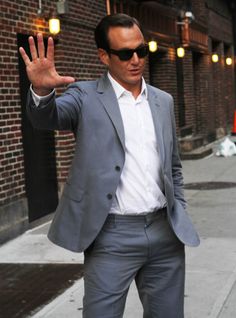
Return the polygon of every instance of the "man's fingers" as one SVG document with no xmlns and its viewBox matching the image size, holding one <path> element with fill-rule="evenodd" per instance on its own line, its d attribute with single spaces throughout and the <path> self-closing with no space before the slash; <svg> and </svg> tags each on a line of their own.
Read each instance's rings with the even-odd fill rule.
<svg viewBox="0 0 236 318">
<path fill-rule="evenodd" d="M 45 50 L 43 38 L 42 34 L 38 33 L 40 34 L 37 34 L 38 50 L 39 58 L 43 59 L 45 56 Z"/>
<path fill-rule="evenodd" d="M 34 60 L 38 58 L 38 56 L 34 40 L 35 39 L 31 36 L 30 36 L 28 41 L 29 41 L 30 52 L 31 54 L 32 60 Z"/>
<path fill-rule="evenodd" d="M 28 66 L 31 62 L 23 47 L 20 47 L 19 50 L 20 53 L 22 58 L 23 59 L 26 66 Z"/>
<path fill-rule="evenodd" d="M 47 55 L 47 57 L 49 60 L 54 62 L 54 42 L 52 37 L 49 37 L 48 40 Z"/>
<path fill-rule="evenodd" d="M 32 61 L 30 60 L 30 56 L 27 55 L 25 51 L 21 46 L 19 49 L 19 51 L 23 59 L 26 66 L 34 66 L 30 70 L 30 79 L 34 87 L 41 91 L 47 91 L 55 87 L 60 87 L 75 82 L 75 78 L 68 76 L 60 76 L 57 72 L 54 65 L 54 43 L 52 37 L 49 37 L 48 42 L 47 55 L 45 58 L 45 48 L 42 34 L 38 34 L 37 36 L 38 52 L 37 50 L 33 36 L 29 37 L 30 54 L 31 52 Z"/>
</svg>

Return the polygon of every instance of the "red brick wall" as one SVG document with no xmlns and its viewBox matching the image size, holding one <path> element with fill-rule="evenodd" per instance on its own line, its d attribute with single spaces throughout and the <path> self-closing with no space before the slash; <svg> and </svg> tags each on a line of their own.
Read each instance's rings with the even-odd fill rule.
<svg viewBox="0 0 236 318">
<path fill-rule="evenodd" d="M 224 90 L 223 103 L 225 109 L 226 117 L 226 123 L 227 127 L 231 132 L 233 121 L 234 111 L 236 107 L 235 103 L 234 86 L 234 66 L 233 68 L 234 60 L 233 58 L 233 64 L 231 65 L 227 65 L 225 61 L 226 57 L 230 56 L 233 57 L 233 52 L 232 47 L 231 47 L 226 50 L 224 57 L 224 80 L 223 78 L 224 87 L 223 92 Z"/>
<path fill-rule="evenodd" d="M 223 54 L 222 44 L 220 43 L 215 51 L 219 54 L 219 62 L 217 63 L 212 63 L 211 68 L 212 66 L 213 83 L 212 87 L 213 97 L 213 106 L 215 114 L 215 125 L 216 129 L 221 127 L 225 129 L 225 124 L 226 124 L 225 120 L 225 116 L 223 100 L 223 95 L 226 93 L 222 90 L 224 85 L 223 81 L 224 77 L 223 75 L 224 73 L 224 62 L 222 54 Z"/>
<path fill-rule="evenodd" d="M 212 86 L 210 87 L 213 78 L 209 76 L 209 71 L 211 64 L 210 56 L 207 54 L 195 53 L 194 51 L 193 56 L 193 60 L 194 82 L 194 89 L 196 117 L 195 119 L 196 125 L 196 133 L 205 136 L 207 139 L 209 135 L 215 134 L 215 130 L 214 119 L 212 120 L 214 116 L 214 112 L 211 107 L 212 103 L 211 101 L 212 91 Z"/>
<path fill-rule="evenodd" d="M 191 1 L 192 5 L 192 11 L 196 20 L 202 24 L 205 25 L 207 24 L 207 18 L 208 14 L 206 2 L 205 0 L 193 0 Z"/>
<path fill-rule="evenodd" d="M 197 131 L 196 130 L 196 122 L 195 117 L 196 113 L 195 109 L 196 105 L 195 106 L 194 85 L 193 69 L 192 56 L 192 51 L 190 50 L 185 50 L 185 55 L 183 59 L 183 64 L 184 90 L 185 110 L 185 117 L 186 121 L 184 125 L 189 126 L 189 125 L 193 127 L 193 132 Z"/>
<path fill-rule="evenodd" d="M 151 84 L 169 93 L 173 96 L 175 104 L 176 117 L 177 125 L 178 127 L 178 114 L 177 116 L 178 110 L 177 89 L 177 85 L 176 62 L 176 53 L 174 48 L 171 47 L 163 51 L 158 51 L 150 55 L 150 70 L 149 68 Z"/>
<path fill-rule="evenodd" d="M 16 1 L 2 1 L 0 4 L 1 19 L 0 38 L 0 73 L 1 89 L 0 112 L 0 165 L 1 169 L 0 190 L 0 204 L 9 202 L 23 196 L 24 194 L 24 179 L 23 156 L 21 133 L 21 107 L 19 97 L 18 55 L 17 52 L 17 42 L 16 33 L 26 31 L 32 17 L 29 12 L 29 6 L 18 5 Z M 23 15 L 26 22 L 25 25 L 22 23 Z M 34 4 L 31 8 L 34 12 Z"/>
</svg>

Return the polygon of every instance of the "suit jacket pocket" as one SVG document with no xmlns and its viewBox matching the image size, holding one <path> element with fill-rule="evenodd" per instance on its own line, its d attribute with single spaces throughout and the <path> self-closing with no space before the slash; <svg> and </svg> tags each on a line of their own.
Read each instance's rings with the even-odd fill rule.
<svg viewBox="0 0 236 318">
<path fill-rule="evenodd" d="M 84 190 L 82 189 L 77 186 L 67 183 L 66 183 L 64 187 L 63 194 L 65 196 L 75 201 L 76 201 L 80 202 L 83 198 L 84 194 Z"/>
<path fill-rule="evenodd" d="M 174 208 L 176 212 L 177 210 L 179 214 L 180 213 L 188 214 L 186 210 L 186 209 L 181 202 L 181 201 L 176 198 L 174 200 Z"/>
</svg>

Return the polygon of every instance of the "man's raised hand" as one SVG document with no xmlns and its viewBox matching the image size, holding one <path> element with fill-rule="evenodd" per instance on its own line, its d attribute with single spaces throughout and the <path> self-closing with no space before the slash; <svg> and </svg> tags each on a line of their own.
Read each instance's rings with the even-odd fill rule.
<svg viewBox="0 0 236 318">
<path fill-rule="evenodd" d="M 53 88 L 59 87 L 73 82 L 76 80 L 72 77 L 66 76 L 60 76 L 57 72 L 55 68 L 54 57 L 54 44 L 53 39 L 49 36 L 47 51 L 45 57 L 45 48 L 42 34 L 38 34 L 37 37 L 38 49 L 37 51 L 33 36 L 29 36 L 29 44 L 31 56 L 31 60 L 25 51 L 21 46 L 19 50 L 25 64 L 28 77 L 31 83 L 36 94 L 43 96 L 49 94 Z"/>
</svg>

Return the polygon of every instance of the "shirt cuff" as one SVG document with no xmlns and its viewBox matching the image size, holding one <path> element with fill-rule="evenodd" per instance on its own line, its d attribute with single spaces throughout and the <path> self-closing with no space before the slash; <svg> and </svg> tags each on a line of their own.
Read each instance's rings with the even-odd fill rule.
<svg viewBox="0 0 236 318">
<path fill-rule="evenodd" d="M 40 96 L 38 95 L 33 91 L 32 84 L 30 85 L 30 89 L 32 96 L 34 102 L 36 107 L 38 107 L 40 103 L 40 102 L 44 102 L 45 103 L 50 100 L 50 99 L 55 92 L 55 89 L 53 89 L 53 91 L 49 94 L 45 96 Z"/>
</svg>

